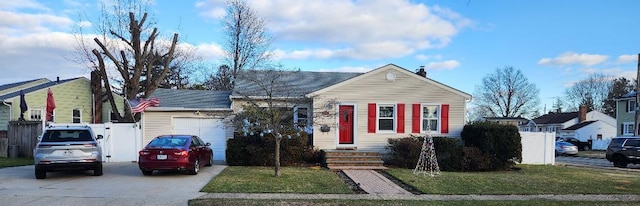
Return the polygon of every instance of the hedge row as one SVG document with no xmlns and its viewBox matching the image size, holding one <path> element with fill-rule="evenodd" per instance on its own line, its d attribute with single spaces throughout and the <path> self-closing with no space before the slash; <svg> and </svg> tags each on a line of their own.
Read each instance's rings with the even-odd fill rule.
<svg viewBox="0 0 640 206">
<path fill-rule="evenodd" d="M 226 160 L 228 165 L 233 166 L 273 166 L 275 163 L 275 137 L 271 135 L 260 136 L 257 134 L 245 136 L 241 135 L 237 135 L 232 139 L 227 140 Z M 280 162 L 282 166 L 288 166 L 308 164 L 318 164 L 322 161 L 322 157 L 321 153 L 308 144 L 309 136 L 303 132 L 297 134 L 285 135 L 280 144 Z"/>
</svg>

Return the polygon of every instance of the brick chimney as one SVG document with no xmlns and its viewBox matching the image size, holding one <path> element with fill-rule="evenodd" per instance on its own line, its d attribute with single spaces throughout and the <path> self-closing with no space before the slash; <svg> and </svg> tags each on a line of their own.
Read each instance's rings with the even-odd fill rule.
<svg viewBox="0 0 640 206">
<path fill-rule="evenodd" d="M 416 73 L 417 74 L 421 76 L 426 78 L 427 73 L 426 72 L 424 67 L 426 66 L 420 66 L 420 67 Z"/>
<path fill-rule="evenodd" d="M 578 116 L 579 123 L 581 123 L 585 121 L 586 121 L 587 106 L 585 105 L 581 105 L 579 109 L 579 118 Z"/>
</svg>

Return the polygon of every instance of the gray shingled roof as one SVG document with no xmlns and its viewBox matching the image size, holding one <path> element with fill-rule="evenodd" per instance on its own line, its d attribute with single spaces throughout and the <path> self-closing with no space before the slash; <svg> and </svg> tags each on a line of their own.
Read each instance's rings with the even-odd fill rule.
<svg viewBox="0 0 640 206">
<path fill-rule="evenodd" d="M 302 96 L 307 94 L 330 86 L 363 74 L 364 73 L 332 72 L 291 71 L 273 71 L 256 70 L 252 71 L 248 71 L 239 76 L 232 94 L 234 96 L 267 96 L 267 90 L 273 90 L 273 97 L 295 97 Z M 262 89 L 261 84 L 266 86 L 272 89 Z M 273 81 L 273 83 L 268 82 Z"/>
<path fill-rule="evenodd" d="M 229 91 L 221 91 L 199 90 L 187 90 L 165 89 L 159 88 L 150 96 L 159 98 L 160 102 L 159 107 L 173 107 L 196 108 L 222 108 L 220 109 L 230 108 L 231 102 L 228 96 L 232 93 Z"/>
<path fill-rule="evenodd" d="M 69 81 L 72 81 L 83 77 L 79 77 L 77 78 L 68 79 L 57 81 L 53 81 L 38 85 L 21 90 L 22 91 L 26 94 L 32 92 L 43 89 L 60 84 L 65 83 Z M 0 96 L 0 101 L 4 101 L 4 100 L 18 96 L 19 96 L 20 92 L 21 91 L 18 91 L 11 93 Z"/>
<path fill-rule="evenodd" d="M 29 80 L 20 82 L 12 83 L 8 84 L 0 85 L 0 91 L 11 88 L 26 84 L 39 80 L 41 79 L 32 79 L 34 80 Z"/>
<path fill-rule="evenodd" d="M 597 122 L 595 121 L 586 121 L 581 123 L 580 123 L 566 128 L 561 130 L 576 130 L 586 126 L 592 123 Z"/>
<path fill-rule="evenodd" d="M 549 113 L 534 119 L 532 120 L 537 124 L 559 124 L 564 123 L 570 120 L 578 117 L 578 112 L 570 112 L 566 113 Z"/>
</svg>

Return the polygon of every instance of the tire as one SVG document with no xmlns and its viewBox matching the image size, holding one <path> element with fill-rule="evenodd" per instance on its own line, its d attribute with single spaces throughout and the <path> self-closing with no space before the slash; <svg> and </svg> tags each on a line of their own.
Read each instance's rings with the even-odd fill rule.
<svg viewBox="0 0 640 206">
<path fill-rule="evenodd" d="M 142 174 L 145 176 L 149 176 L 153 174 L 153 170 L 149 170 L 141 169 Z"/>
<path fill-rule="evenodd" d="M 209 159 L 208 163 L 203 166 L 212 166 L 213 164 L 214 159 L 213 161 L 213 159 L 214 155 L 213 157 L 213 152 L 212 152 L 209 158 Z"/>
<path fill-rule="evenodd" d="M 46 171 L 44 170 L 35 169 L 35 175 L 36 179 L 45 179 L 46 177 Z"/>
<path fill-rule="evenodd" d="M 622 156 L 618 156 L 614 161 L 614 164 L 615 166 L 617 162 L 617 167 L 622 168 L 626 168 L 628 165 L 627 159 L 626 158 Z"/>
<path fill-rule="evenodd" d="M 93 176 L 102 176 L 103 174 L 103 168 L 101 163 L 93 169 Z"/>
<path fill-rule="evenodd" d="M 200 164 L 198 159 L 196 159 L 194 163 L 194 166 L 192 170 L 188 171 L 188 174 L 193 175 L 197 175 L 199 171 L 200 167 Z"/>
</svg>

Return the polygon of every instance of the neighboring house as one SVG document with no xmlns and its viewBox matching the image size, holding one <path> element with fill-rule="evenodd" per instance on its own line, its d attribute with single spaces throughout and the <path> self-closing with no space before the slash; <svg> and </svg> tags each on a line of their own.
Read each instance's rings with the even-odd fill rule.
<svg viewBox="0 0 640 206">
<path fill-rule="evenodd" d="M 619 136 L 634 136 L 634 124 L 636 100 L 636 92 L 631 92 L 627 94 L 615 99 L 616 103 L 616 115 L 617 119 L 616 124 L 616 134 Z"/>
<path fill-rule="evenodd" d="M 0 131 L 6 131 L 9 121 L 19 120 L 20 114 L 20 91 L 24 93 L 28 109 L 24 114 L 25 120 L 32 121 L 44 121 L 46 117 L 46 102 L 48 88 L 52 91 L 56 105 L 51 122 L 56 123 L 93 123 L 93 97 L 90 86 L 90 80 L 83 77 L 52 81 L 44 78 L 2 85 L 0 85 Z M 111 113 L 109 102 L 103 102 L 103 112 Z M 104 115 L 99 119 L 103 122 L 110 122 L 110 115 Z"/>
<path fill-rule="evenodd" d="M 506 125 L 515 125 L 513 126 L 519 127 L 520 125 L 527 124 L 530 120 L 520 117 L 483 117 L 484 121 L 493 122 Z"/>
<path fill-rule="evenodd" d="M 611 138 L 615 137 L 615 128 L 616 120 L 613 118 L 601 112 L 595 111 L 586 112 L 586 107 L 581 107 L 579 112 L 555 113 L 549 113 L 534 119 L 530 123 L 520 126 L 520 131 L 543 132 L 555 132 L 557 138 L 568 138 L 572 137 L 584 142 L 592 141 L 592 149 L 597 150 L 605 150 L 611 139 Z"/>
<path fill-rule="evenodd" d="M 417 74 L 392 64 L 389 64 L 366 73 L 316 72 L 299 71 L 286 73 L 283 77 L 291 88 L 274 94 L 274 98 L 304 95 L 312 100 L 306 104 L 302 104 L 289 109 L 294 110 L 293 122 L 300 124 L 308 123 L 308 129 L 313 135 L 313 145 L 318 149 L 359 149 L 381 151 L 386 151 L 388 138 L 399 138 L 429 133 L 433 136 L 459 137 L 465 123 L 466 103 L 471 100 L 471 95 L 428 78 L 423 69 Z M 238 79 L 234 92 L 194 91 L 158 89 L 152 96 L 160 98 L 160 107 L 148 107 L 143 116 L 142 121 L 145 143 L 159 134 L 172 133 L 193 133 L 197 130 L 200 136 L 213 144 L 224 144 L 214 155 L 215 160 L 224 160 L 225 140 L 233 137 L 234 127 L 228 122 L 234 113 L 240 112 L 242 105 L 251 100 L 259 100 L 265 97 L 264 91 L 257 85 L 243 79 Z"/>
</svg>

